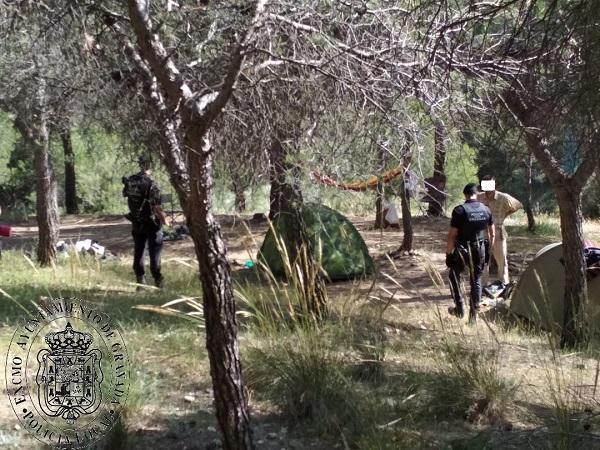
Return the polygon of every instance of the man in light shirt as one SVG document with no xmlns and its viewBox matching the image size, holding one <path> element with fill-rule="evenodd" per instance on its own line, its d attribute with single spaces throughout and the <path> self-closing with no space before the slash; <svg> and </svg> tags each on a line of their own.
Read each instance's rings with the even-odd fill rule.
<svg viewBox="0 0 600 450">
<path fill-rule="evenodd" d="M 491 175 L 487 175 L 482 178 L 481 183 L 482 192 L 478 195 L 478 201 L 485 204 L 491 210 L 496 230 L 496 237 L 491 252 L 498 266 L 498 278 L 505 284 L 509 283 L 509 277 L 507 257 L 507 233 L 503 223 L 506 218 L 524 206 L 516 199 L 508 194 L 496 190 L 495 180 Z"/>
</svg>

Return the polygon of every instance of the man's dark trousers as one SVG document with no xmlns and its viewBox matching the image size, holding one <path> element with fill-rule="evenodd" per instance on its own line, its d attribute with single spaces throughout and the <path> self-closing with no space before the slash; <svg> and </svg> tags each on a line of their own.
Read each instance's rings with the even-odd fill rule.
<svg viewBox="0 0 600 450">
<path fill-rule="evenodd" d="M 470 297 L 471 301 L 470 308 L 475 310 L 479 309 L 482 291 L 481 282 L 481 278 L 485 263 L 485 248 L 483 240 L 475 242 L 461 245 L 459 244 L 455 250 L 455 262 L 450 268 L 450 274 L 449 276 L 452 293 L 456 307 L 460 305 L 464 307 L 464 301 L 461 294 L 460 287 L 460 280 L 461 274 L 466 267 L 469 271 L 470 283 Z"/>
<path fill-rule="evenodd" d="M 136 277 L 141 277 L 145 275 L 144 264 L 144 253 L 147 242 L 148 246 L 150 261 L 150 270 L 155 281 L 159 281 L 162 279 L 160 261 L 163 239 L 162 231 L 145 227 L 134 227 L 132 233 L 134 241 L 134 250 L 133 269 Z"/>
</svg>

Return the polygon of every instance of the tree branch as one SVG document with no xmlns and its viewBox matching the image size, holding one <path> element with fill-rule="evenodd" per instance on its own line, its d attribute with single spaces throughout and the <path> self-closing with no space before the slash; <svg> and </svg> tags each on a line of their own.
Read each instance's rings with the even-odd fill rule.
<svg viewBox="0 0 600 450">
<path fill-rule="evenodd" d="M 181 107 L 183 119 L 201 129 L 201 134 L 206 131 L 214 119 L 218 116 L 230 97 L 242 65 L 245 50 L 259 25 L 265 5 L 266 0 L 257 0 L 254 4 L 254 13 L 252 21 L 240 43 L 235 45 L 227 72 L 218 93 L 214 92 L 200 96 L 193 92 L 183 78 L 180 72 L 164 48 L 157 34 L 153 32 L 147 8 L 144 0 L 128 0 L 130 19 L 137 38 L 140 54 L 148 63 L 156 77 L 159 84 L 166 96 L 166 104 L 171 112 Z"/>
</svg>

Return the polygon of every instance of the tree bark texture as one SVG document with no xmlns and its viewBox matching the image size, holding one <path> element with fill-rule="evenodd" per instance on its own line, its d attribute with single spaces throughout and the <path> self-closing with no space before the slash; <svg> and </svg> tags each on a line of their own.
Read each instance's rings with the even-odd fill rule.
<svg viewBox="0 0 600 450">
<path fill-rule="evenodd" d="M 410 147 L 407 145 L 405 149 L 405 155 L 403 159 L 404 172 L 403 174 L 401 188 L 401 207 L 402 213 L 403 235 L 403 241 L 401 247 L 401 251 L 411 252 L 413 249 L 413 238 L 414 234 L 412 224 L 412 218 L 410 206 L 410 199 L 406 184 L 407 174 L 409 168 L 412 160 L 412 155 Z"/>
<path fill-rule="evenodd" d="M 234 204 L 235 212 L 240 214 L 246 212 L 246 201 L 244 189 L 238 184 L 234 182 L 232 185 L 234 193 Z"/>
<path fill-rule="evenodd" d="M 285 151 L 279 139 L 273 139 L 273 140 L 269 148 L 269 166 L 270 188 L 270 200 L 269 219 L 274 220 L 281 211 L 281 199 L 283 188 L 285 182 L 286 170 L 284 166 L 285 158 Z"/>
<path fill-rule="evenodd" d="M 381 229 L 385 228 L 386 224 L 384 210 L 385 186 L 381 180 L 377 183 L 375 201 L 376 213 L 374 229 Z M 385 151 L 380 145 L 377 150 L 379 162 L 379 172 L 382 173 L 385 171 L 386 163 L 386 156 Z"/>
<path fill-rule="evenodd" d="M 587 292 L 586 263 L 583 251 L 583 219 L 581 201 L 581 192 L 572 191 L 565 187 L 555 187 L 560 213 L 562 243 L 565 274 L 564 319 L 561 340 L 561 347 L 572 348 L 587 344 L 589 337 L 587 310 L 588 297 Z"/>
<path fill-rule="evenodd" d="M 278 142 L 273 146 L 279 152 L 282 171 L 275 174 L 276 180 L 278 214 L 285 215 L 288 225 L 282 238 L 287 245 L 289 266 L 294 272 L 293 277 L 300 277 L 298 288 L 302 290 L 302 300 L 304 304 L 300 305 L 310 317 L 317 322 L 322 320 L 327 314 L 328 309 L 325 282 L 318 266 L 303 214 L 304 207 L 303 198 L 300 182 L 300 174 L 301 170 L 298 165 L 286 163 L 288 149 L 281 144 L 281 139 L 274 139 Z"/>
<path fill-rule="evenodd" d="M 441 120 L 437 119 L 434 122 L 434 160 L 433 183 L 437 189 L 431 189 L 430 200 L 427 213 L 433 216 L 443 216 L 446 199 L 445 197 L 446 177 L 445 173 L 446 153 L 446 132 L 444 124 Z"/>
<path fill-rule="evenodd" d="M 48 110 L 45 80 L 40 78 L 34 96 L 32 110 L 27 112 L 20 111 L 16 113 L 14 124 L 28 146 L 32 149 L 34 158 L 34 168 L 36 184 L 36 219 L 38 227 L 38 236 L 37 259 L 41 266 L 48 266 L 54 264 L 56 257 L 56 252 L 55 248 L 59 233 L 59 219 L 57 197 L 57 185 L 50 153 L 48 118 Z"/>
<path fill-rule="evenodd" d="M 375 222 L 374 227 L 376 229 L 381 229 L 385 228 L 384 215 L 384 209 L 383 205 L 384 201 L 384 184 L 380 181 L 379 181 L 376 188 L 375 204 L 376 214 Z"/>
<path fill-rule="evenodd" d="M 528 230 L 532 232 L 534 231 L 536 226 L 532 202 L 533 204 L 533 155 L 530 153 L 528 157 L 527 172 L 528 170 L 527 185 L 527 201 L 525 205 L 525 211 L 527 216 L 528 226 Z"/>
<path fill-rule="evenodd" d="M 238 327 L 231 278 L 231 270 L 226 257 L 226 248 L 222 238 L 220 228 L 211 211 L 213 179 L 213 152 L 206 141 L 200 149 L 195 140 L 190 142 L 190 175 L 191 189 L 189 199 L 189 214 L 187 219 L 197 255 L 202 285 L 204 313 L 206 324 L 206 343 L 210 364 L 217 417 L 223 437 L 223 448 L 230 450 L 241 450 L 254 449 L 249 419 L 247 394 L 244 387 L 237 335 Z"/>
<path fill-rule="evenodd" d="M 36 216 L 39 232 L 39 239 L 37 253 L 38 262 L 43 266 L 52 265 L 56 258 L 56 244 L 59 232 L 59 225 L 57 195 L 57 186 L 49 148 L 49 133 L 47 121 L 47 110 L 45 84 L 41 80 L 36 97 L 36 106 L 34 112 L 34 118 L 38 120 L 32 125 L 34 132 L 33 138 L 34 162 L 36 177 Z"/>
<path fill-rule="evenodd" d="M 70 128 L 67 124 L 59 130 L 64 155 L 65 177 L 65 206 L 67 214 L 79 214 L 77 195 L 75 161 L 75 156 L 73 150 Z"/>
</svg>

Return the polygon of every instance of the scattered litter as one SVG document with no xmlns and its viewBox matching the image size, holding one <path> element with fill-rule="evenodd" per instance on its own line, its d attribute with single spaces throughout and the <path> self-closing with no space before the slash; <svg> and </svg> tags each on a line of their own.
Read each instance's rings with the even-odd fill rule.
<svg viewBox="0 0 600 450">
<path fill-rule="evenodd" d="M 488 297 L 492 299 L 495 299 L 500 296 L 501 293 L 505 290 L 506 286 L 502 281 L 498 280 L 496 280 L 483 288 L 483 293 Z"/>
<path fill-rule="evenodd" d="M 244 266 L 249 269 L 254 267 L 255 265 L 255 263 L 251 260 L 247 260 L 246 262 L 245 260 Z"/>
<path fill-rule="evenodd" d="M 114 255 L 103 246 L 98 243 L 98 241 L 90 239 L 85 239 L 76 242 L 75 244 L 65 242 L 64 240 L 58 241 L 56 245 L 56 250 L 61 253 L 63 257 L 68 258 L 70 251 L 81 253 L 86 253 L 100 259 L 105 259 L 114 257 Z"/>
</svg>

